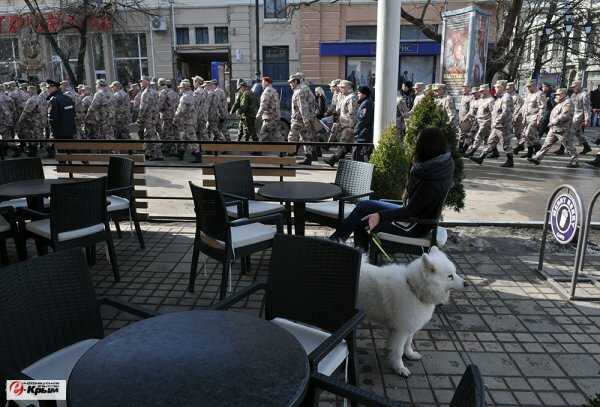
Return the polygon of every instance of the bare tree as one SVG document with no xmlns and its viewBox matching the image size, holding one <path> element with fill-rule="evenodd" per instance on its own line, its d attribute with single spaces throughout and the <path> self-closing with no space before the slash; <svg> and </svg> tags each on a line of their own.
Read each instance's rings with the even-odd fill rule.
<svg viewBox="0 0 600 407">
<path fill-rule="evenodd" d="M 20 29 L 26 29 L 36 32 L 47 39 L 53 51 L 60 59 L 73 85 L 79 84 L 84 79 L 84 63 L 86 55 L 89 36 L 94 30 L 108 30 L 124 26 L 124 12 L 136 12 L 150 17 L 157 14 L 146 6 L 145 0 L 111 0 L 107 2 L 92 0 L 78 0 L 47 3 L 43 0 L 25 0 L 26 10 L 30 15 L 19 23 Z M 74 72 L 69 62 L 74 57 L 69 50 L 60 44 L 59 37 L 68 33 L 72 33 L 78 36 L 78 44 L 76 53 L 77 59 Z M 164 0 L 167 4 L 169 0 Z"/>
</svg>

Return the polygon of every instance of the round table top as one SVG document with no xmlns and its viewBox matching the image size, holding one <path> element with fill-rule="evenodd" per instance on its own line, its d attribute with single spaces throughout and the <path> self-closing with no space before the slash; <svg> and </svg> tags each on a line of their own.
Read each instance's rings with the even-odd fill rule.
<svg viewBox="0 0 600 407">
<path fill-rule="evenodd" d="M 98 342 L 77 362 L 68 381 L 67 398 L 70 406 L 243 406 L 283 406 L 299 404 L 304 397 L 309 381 L 308 358 L 300 343 L 287 331 L 270 322 L 243 313 L 215 311 L 189 311 L 162 315 L 135 323 L 117 331 Z"/>
<path fill-rule="evenodd" d="M 259 194 L 267 198 L 277 200 L 297 202 L 312 202 L 336 197 L 341 195 L 341 189 L 336 185 L 328 183 L 305 181 L 285 181 L 270 183 L 261 187 L 258 191 Z"/>
<path fill-rule="evenodd" d="M 56 184 L 69 183 L 77 181 L 70 178 L 59 178 L 57 179 L 37 179 L 18 181 L 0 185 L 0 196 L 14 198 L 46 196 L 50 195 L 51 185 Z"/>
</svg>

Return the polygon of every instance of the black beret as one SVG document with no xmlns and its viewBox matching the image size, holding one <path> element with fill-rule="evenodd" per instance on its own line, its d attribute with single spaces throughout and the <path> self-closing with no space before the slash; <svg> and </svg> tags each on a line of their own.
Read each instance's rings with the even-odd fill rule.
<svg viewBox="0 0 600 407">
<path fill-rule="evenodd" d="M 367 97 L 370 96 L 371 92 L 370 88 L 366 85 L 359 85 L 357 89 L 357 92 L 366 95 Z"/>
<path fill-rule="evenodd" d="M 47 79 L 46 82 L 48 86 L 60 87 L 60 83 L 50 79 Z"/>
</svg>

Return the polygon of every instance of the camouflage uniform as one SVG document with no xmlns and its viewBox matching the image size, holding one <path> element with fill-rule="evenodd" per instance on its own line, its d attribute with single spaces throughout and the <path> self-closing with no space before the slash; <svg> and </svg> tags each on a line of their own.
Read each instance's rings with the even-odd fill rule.
<svg viewBox="0 0 600 407">
<path fill-rule="evenodd" d="M 230 111 L 230 114 L 239 114 L 240 103 L 240 99 L 243 93 L 243 91 L 241 90 L 237 90 L 235 94 L 234 101 Z M 243 140 L 245 135 L 244 134 L 243 124 L 242 120 L 239 120 L 238 127 L 238 141 L 242 141 Z M 240 81 L 244 81 L 240 78 L 238 81 L 238 87 Z"/>
<path fill-rule="evenodd" d="M 15 104 L 14 123 L 17 123 L 20 118 L 25 106 L 25 104 L 29 98 L 29 94 L 18 87 L 13 85 L 8 93 L 8 94 L 13 100 Z"/>
<path fill-rule="evenodd" d="M 106 86 L 106 82 L 103 80 L 98 80 L 103 82 L 99 82 L 97 86 L 97 90 L 89 107 L 85 119 L 86 126 L 89 122 L 93 125 L 92 131 L 88 133 L 88 136 L 93 139 L 103 139 L 110 140 L 114 139 L 115 113 L 115 106 L 112 91 Z"/>
<path fill-rule="evenodd" d="M 206 103 L 208 108 L 207 117 L 207 134 L 208 140 L 211 140 L 211 137 L 218 141 L 225 141 L 226 139 L 220 128 L 219 117 L 221 105 L 220 107 L 219 102 L 219 94 L 213 90 L 209 90 L 207 94 Z"/>
<path fill-rule="evenodd" d="M 247 142 L 250 138 L 254 141 L 258 141 L 258 138 L 256 134 L 255 123 L 257 111 L 258 111 L 256 98 L 253 92 L 246 87 L 239 99 L 240 105 L 239 112 L 241 116 L 242 132 L 243 133 Z"/>
<path fill-rule="evenodd" d="M 396 125 L 398 134 L 401 139 L 403 138 L 405 127 L 405 121 L 410 114 L 405 98 L 401 96 L 397 97 L 396 121 Z"/>
<path fill-rule="evenodd" d="M 219 129 L 224 136 L 227 141 L 230 141 L 230 136 L 226 124 L 226 119 L 228 116 L 228 108 L 227 97 L 225 91 L 217 86 L 214 90 L 215 95 L 214 97 L 217 104 L 217 109 L 219 117 Z"/>
<path fill-rule="evenodd" d="M 328 141 L 329 142 L 335 142 L 339 141 L 340 135 L 340 128 L 337 124 L 339 120 L 339 112 L 341 100 L 343 96 L 339 89 L 332 95 L 332 103 L 326 112 L 326 116 L 333 116 L 333 123 Z"/>
<path fill-rule="evenodd" d="M 564 145 L 571 158 L 570 166 L 578 166 L 578 155 L 573 143 L 573 119 L 575 110 L 572 98 L 566 97 L 561 102 L 557 103 L 555 107 L 551 111 L 549 124 L 548 125 L 550 129 L 542 147 L 533 157 L 528 159 L 538 165 L 554 143 L 559 141 Z M 566 94 L 566 89 L 562 89 Z M 560 92 L 557 89 L 557 94 Z"/>
<path fill-rule="evenodd" d="M 198 121 L 196 117 L 196 111 L 197 101 L 194 94 L 189 87 L 185 87 L 180 99 L 178 106 L 174 115 L 174 121 L 178 129 L 182 130 L 184 140 L 192 141 L 196 141 L 198 140 L 196 132 Z M 200 152 L 198 143 L 192 143 L 190 146 L 193 153 L 197 154 Z M 182 150 L 184 153 L 186 149 L 186 144 L 180 144 L 180 157 L 183 158 Z"/>
<path fill-rule="evenodd" d="M 83 134 L 84 117 L 83 108 L 81 102 L 81 95 L 80 95 L 70 87 L 70 83 L 66 82 L 66 86 L 64 85 L 65 81 L 61 82 L 61 91 L 64 86 L 63 94 L 70 97 L 73 101 L 75 107 L 77 134 L 75 137 L 77 139 L 81 139 Z"/>
<path fill-rule="evenodd" d="M 267 86 L 263 91 L 260 102 L 260 106 L 256 116 L 257 118 L 262 117 L 262 124 L 259 135 L 260 141 L 271 141 L 275 142 L 284 140 L 280 130 L 280 106 L 279 95 L 276 89 L 271 86 Z"/>
<path fill-rule="evenodd" d="M 475 139 L 472 145 L 472 150 L 473 152 L 478 149 L 481 144 L 487 142 L 491 131 L 492 110 L 495 102 L 495 100 L 488 92 L 485 96 L 481 96 L 478 103 L 478 108 L 476 116 L 478 126 L 478 130 L 475 136 Z"/>
<path fill-rule="evenodd" d="M 161 140 L 175 141 L 179 139 L 177 130 L 173 120 L 175 112 L 177 109 L 179 102 L 179 97 L 176 92 L 165 85 L 163 85 L 158 88 L 159 94 L 159 106 L 161 122 L 160 137 Z M 162 145 L 163 153 L 175 153 L 182 148 L 174 143 L 169 143 Z M 159 78 L 159 84 L 161 83 Z"/>
<path fill-rule="evenodd" d="M 340 134 L 340 142 L 345 143 L 352 143 L 355 141 L 354 132 L 354 128 L 356 121 L 356 113 L 358 108 L 357 97 L 351 90 L 348 94 L 342 96 L 340 104 L 340 114 L 339 118 Z M 347 152 L 345 147 L 338 147 L 337 151 L 342 151 Z"/>
<path fill-rule="evenodd" d="M 209 139 L 207 132 L 207 126 L 209 106 L 207 101 L 208 95 L 204 88 L 202 86 L 198 86 L 193 93 L 196 103 L 197 120 L 196 131 L 197 139 L 204 141 L 208 141 Z"/>
<path fill-rule="evenodd" d="M 294 89 L 291 102 L 291 117 L 290 130 L 287 138 L 289 142 L 308 141 L 313 141 L 314 137 L 312 126 L 312 122 L 315 112 L 310 110 L 310 101 L 309 97 L 310 91 L 306 92 L 306 91 L 299 82 Z M 308 159 L 312 158 L 313 148 L 312 146 L 304 145 L 305 154 Z M 293 80 L 301 80 L 295 76 L 297 75 L 292 75 Z"/>
<path fill-rule="evenodd" d="M 459 137 L 460 142 L 464 144 L 470 136 L 472 126 L 471 117 L 469 114 L 471 111 L 471 106 L 474 100 L 473 96 L 470 92 L 462 95 L 458 114 L 459 128 L 460 132 Z"/>
<path fill-rule="evenodd" d="M 458 118 L 456 109 L 453 97 L 446 93 L 441 96 L 435 97 L 435 103 L 443 108 L 447 114 L 449 119 L 449 123 L 458 129 L 459 128 L 458 123 Z"/>
<path fill-rule="evenodd" d="M 115 108 L 115 131 L 114 133 L 115 139 L 131 139 L 128 125 L 132 122 L 131 113 L 131 104 L 130 99 L 126 92 L 121 88 L 112 94 Z"/>
<path fill-rule="evenodd" d="M 571 99 L 573 99 L 574 111 L 573 119 L 574 131 L 574 135 L 581 144 L 587 144 L 587 141 L 583 133 L 583 129 L 582 124 L 585 122 L 590 124 L 591 110 L 591 102 L 589 93 L 584 89 L 580 89 L 579 92 L 575 92 L 571 95 Z"/>
<path fill-rule="evenodd" d="M 159 94 L 154 84 L 148 84 L 143 91 L 140 102 L 140 109 L 137 121 L 144 130 L 143 139 L 150 142 L 146 144 L 145 155 L 154 159 L 162 160 L 163 156 L 160 143 L 152 142 L 153 141 L 160 141 L 157 129 L 159 122 Z"/>
<path fill-rule="evenodd" d="M 43 99 L 35 93 L 35 88 L 33 87 L 32 91 L 33 95 L 29 98 L 24 107 L 24 109 L 18 122 L 20 139 L 44 139 L 44 131 L 48 124 L 48 110 L 47 101 Z M 28 155 L 35 156 L 36 147 L 30 143 Z"/>
<path fill-rule="evenodd" d="M 14 118 L 16 109 L 14 100 L 6 93 L 2 90 L 0 90 L 0 137 L 5 140 L 10 139 L 14 139 L 14 125 L 15 123 Z"/>
<path fill-rule="evenodd" d="M 93 95 L 91 92 L 91 86 L 90 88 L 90 93 L 82 97 L 81 103 L 82 107 L 82 111 L 84 116 L 83 131 L 82 138 L 89 139 L 93 128 L 92 116 L 88 118 L 87 113 L 91 104 L 93 100 Z"/>
<path fill-rule="evenodd" d="M 139 117 L 141 103 L 142 91 L 138 84 L 132 85 L 132 89 L 136 89 L 135 92 L 136 92 L 133 101 L 131 102 L 132 110 L 132 121 L 137 123 L 138 115 Z M 138 126 L 138 138 L 142 141 L 144 138 L 144 126 Z"/>
<path fill-rule="evenodd" d="M 546 112 L 546 96 L 540 89 L 532 93 L 528 91 L 527 92 L 520 114 L 523 119 L 525 129 L 520 141 L 520 144 L 526 143 L 526 147 L 532 147 L 539 143 L 538 138 L 539 127 L 542 123 Z"/>
<path fill-rule="evenodd" d="M 471 128 L 466 136 L 464 141 L 463 152 L 467 151 L 466 150 L 473 142 L 475 134 L 479 131 L 479 126 L 477 120 L 477 113 L 479 106 L 481 98 L 478 88 L 472 88 L 472 95 L 473 97 L 470 103 L 470 107 L 469 111 L 465 117 L 465 119 L 471 124 Z"/>
<path fill-rule="evenodd" d="M 515 91 L 511 92 L 513 93 L 509 93 L 512 99 L 513 103 L 513 108 L 512 131 L 513 135 L 519 140 L 523 137 L 524 123 L 524 118 L 522 114 L 522 107 L 524 104 L 524 99 Z"/>
<path fill-rule="evenodd" d="M 496 96 L 497 98 L 493 106 L 492 115 L 492 128 L 491 133 L 483 153 L 484 154 L 491 152 L 494 147 L 502 140 L 503 145 L 503 149 L 506 154 L 512 155 L 513 149 L 511 145 L 512 131 L 513 102 L 509 92 L 505 91 L 497 91 Z"/>
</svg>

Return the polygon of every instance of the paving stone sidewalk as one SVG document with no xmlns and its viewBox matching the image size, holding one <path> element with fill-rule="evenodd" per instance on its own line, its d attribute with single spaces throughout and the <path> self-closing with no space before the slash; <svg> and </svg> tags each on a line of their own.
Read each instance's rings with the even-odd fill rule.
<svg viewBox="0 0 600 407">
<path fill-rule="evenodd" d="M 406 362 L 413 375 L 408 380 L 391 372 L 386 357 L 386 332 L 377 326 L 364 322 L 357 333 L 361 385 L 387 397 L 420 406 L 447 406 L 467 363 L 476 363 L 481 369 L 485 379 L 487 403 L 491 406 L 582 406 L 600 390 L 600 302 L 569 302 L 536 273 L 537 253 L 521 256 L 505 253 L 453 253 L 449 255 L 458 267 L 458 272 L 471 284 L 466 290 L 454 293 L 449 304 L 438 307 L 431 322 L 415 336 L 415 347 L 424 356 L 420 362 Z M 187 289 L 194 231 L 194 223 L 142 223 L 147 248 L 141 252 L 136 238 L 129 236 L 127 224 L 123 224 L 124 238 L 115 240 L 122 279 L 118 284 L 114 282 L 111 268 L 104 256 L 104 248 L 98 247 L 98 263 L 90 268 L 98 296 L 114 296 L 164 313 L 205 308 L 217 300 L 222 264 L 201 255 L 195 293 L 189 293 Z M 253 276 L 242 275 L 239 261 L 233 264 L 232 289 L 238 290 L 266 277 L 270 251 L 252 255 Z M 106 309 L 104 315 L 108 332 L 121 328 L 132 321 L 131 316 Z M 573 258 L 568 255 L 549 254 L 546 260 L 547 265 L 568 274 Z M 262 296 L 256 295 L 235 310 L 256 315 L 261 315 Z M 307 235 L 324 236 L 331 232 L 328 228 L 307 227 Z M 593 270 L 599 270 L 600 256 L 588 256 L 585 263 Z M 8 243 L 12 260 L 16 260 L 14 249 Z M 331 405 L 335 402 L 325 397 L 323 405 Z M 403 262 L 409 261 L 400 254 L 396 261 Z M 36 251 L 29 246 L 30 257 Z"/>
</svg>

